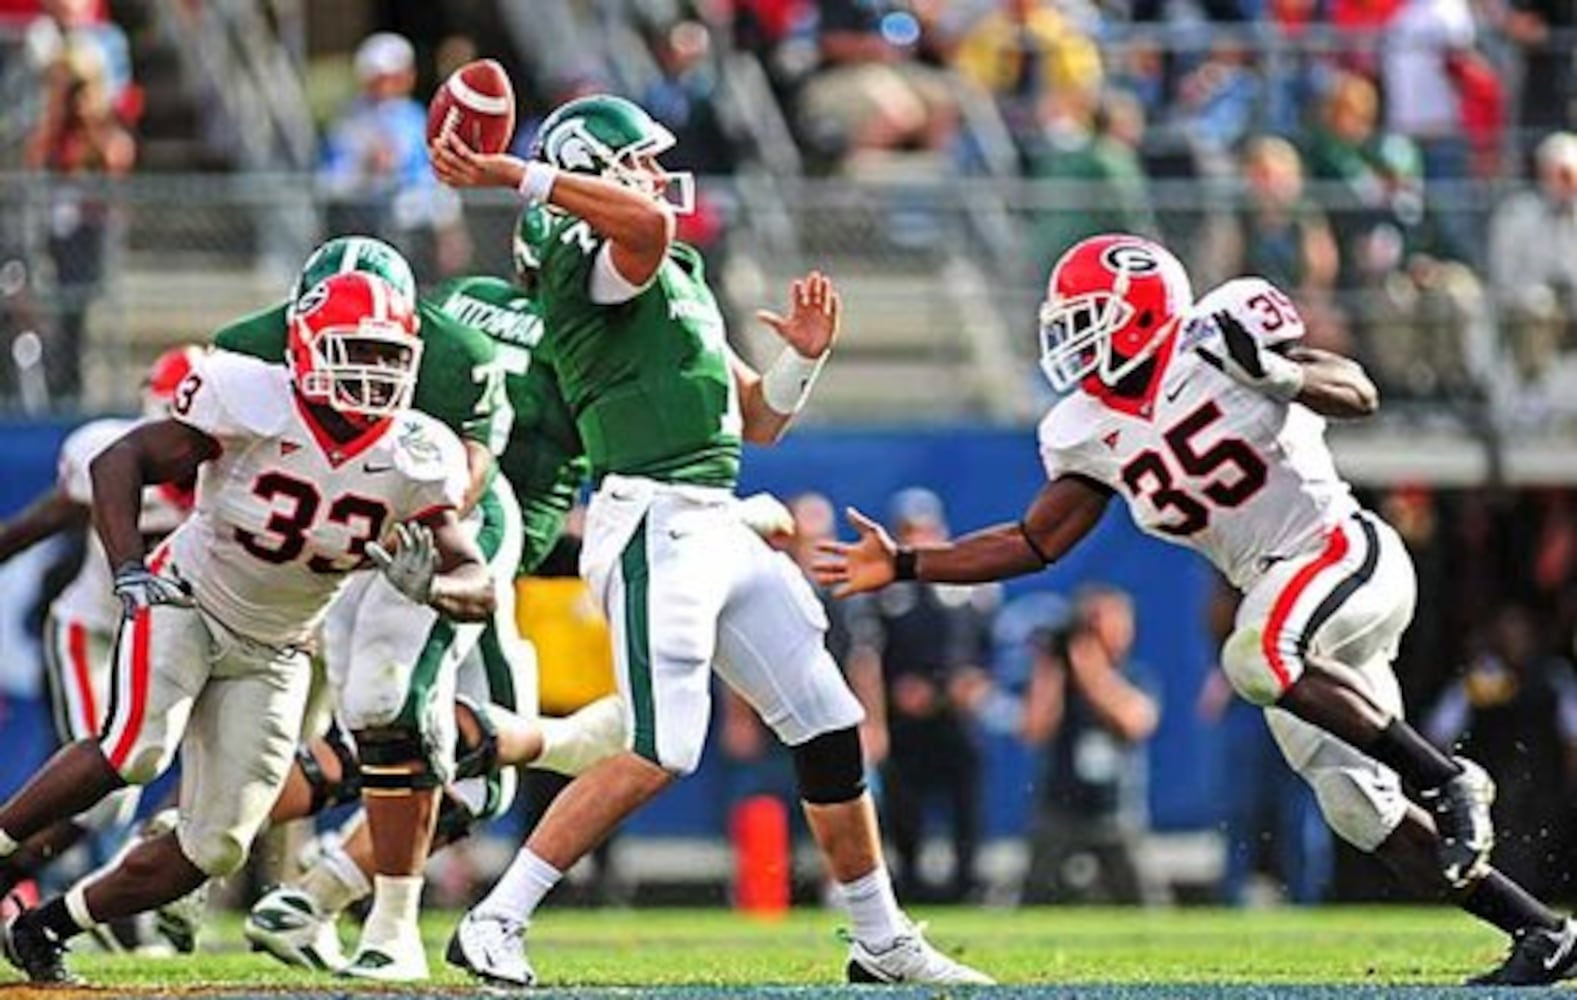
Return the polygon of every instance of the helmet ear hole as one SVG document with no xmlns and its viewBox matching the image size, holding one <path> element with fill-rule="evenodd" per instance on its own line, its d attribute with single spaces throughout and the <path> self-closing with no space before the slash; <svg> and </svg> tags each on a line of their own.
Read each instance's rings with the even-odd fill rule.
<svg viewBox="0 0 1577 1000">
<path fill-rule="evenodd" d="M 1153 324 L 1153 315 L 1151 310 L 1146 309 L 1138 314 L 1136 321 L 1140 327 L 1147 328 Z"/>
</svg>

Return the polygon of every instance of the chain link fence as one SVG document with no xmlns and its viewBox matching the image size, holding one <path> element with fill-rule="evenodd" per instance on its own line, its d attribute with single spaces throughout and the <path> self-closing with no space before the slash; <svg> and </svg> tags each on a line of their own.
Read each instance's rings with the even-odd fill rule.
<svg viewBox="0 0 1577 1000">
<path fill-rule="evenodd" d="M 1029 419 L 1047 400 L 1034 366 L 1035 318 L 1049 264 L 1075 238 L 1119 227 L 1155 235 L 1188 263 L 1197 294 L 1238 273 L 1262 273 L 1295 295 L 1313 343 L 1362 359 L 1381 383 L 1393 418 L 1477 434 L 1492 429 L 1571 435 L 1577 418 L 1577 337 L 1572 289 L 1553 282 L 1535 308 L 1517 307 L 1490 282 L 1487 235 L 1496 207 L 1526 192 L 1510 185 L 1466 184 L 1432 192 L 1428 212 L 1407 191 L 1375 204 L 1354 205 L 1349 191 L 1311 186 L 1288 204 L 1272 203 L 1243 182 L 1152 182 L 1138 199 L 1100 183 L 913 180 L 863 184 L 755 177 L 703 183 L 703 211 L 684 226 L 704 250 L 743 351 L 757 358 L 772 346 L 748 320 L 754 307 L 780 302 L 790 279 L 815 266 L 839 279 L 848 302 L 846 335 L 813 412 L 819 420 Z M 125 409 L 133 404 L 143 364 L 166 345 L 207 339 L 220 324 L 280 300 L 315 242 L 340 232 L 373 233 L 402 247 L 426 283 L 463 271 L 508 274 L 515 204 L 509 195 L 468 197 L 461 207 L 444 192 L 355 200 L 326 198 L 299 175 L 139 176 L 116 182 L 15 173 L 0 175 L 0 403 L 12 411 Z"/>
</svg>

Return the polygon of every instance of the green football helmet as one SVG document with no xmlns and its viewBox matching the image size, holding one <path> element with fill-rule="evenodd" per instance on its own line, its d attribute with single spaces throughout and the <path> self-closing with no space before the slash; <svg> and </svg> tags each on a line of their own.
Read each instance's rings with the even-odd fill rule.
<svg viewBox="0 0 1577 1000">
<path fill-rule="evenodd" d="M 309 256 L 298 277 L 290 299 L 291 312 L 307 292 L 321 282 L 336 274 L 351 272 L 369 273 L 381 278 L 406 299 L 409 308 L 414 311 L 416 299 L 416 282 L 410 265 L 394 247 L 381 240 L 366 236 L 342 236 L 325 241 Z"/>
<path fill-rule="evenodd" d="M 522 211 L 517 221 L 512 244 L 513 262 L 517 278 L 524 279 L 533 275 L 540 268 L 542 259 L 554 222 L 554 215 L 548 207 L 540 205 L 527 205 Z"/>
<path fill-rule="evenodd" d="M 532 157 L 568 172 L 597 175 L 670 203 L 681 215 L 694 209 L 694 178 L 690 173 L 654 171 L 637 162 L 641 157 L 656 157 L 676 144 L 674 135 L 635 103 L 620 97 L 602 94 L 578 98 L 557 107 L 542 123 L 532 147 Z"/>
</svg>

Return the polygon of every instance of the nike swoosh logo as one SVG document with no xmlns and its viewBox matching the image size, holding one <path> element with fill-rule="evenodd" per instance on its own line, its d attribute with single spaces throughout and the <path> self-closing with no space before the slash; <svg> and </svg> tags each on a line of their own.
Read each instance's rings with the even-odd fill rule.
<svg viewBox="0 0 1577 1000">
<path fill-rule="evenodd" d="M 1191 373 L 1165 394 L 1167 402 L 1172 402 L 1176 400 L 1188 383 L 1191 378 Z"/>
<path fill-rule="evenodd" d="M 390 471 L 394 468 L 392 464 L 384 464 L 366 463 L 363 467 L 365 472 L 369 474 L 376 474 Z"/>
<path fill-rule="evenodd" d="M 1546 971 L 1552 971 L 1568 956 L 1574 943 L 1577 939 L 1569 939 L 1566 947 L 1559 949 L 1547 959 L 1542 962 L 1543 966 Z"/>
</svg>

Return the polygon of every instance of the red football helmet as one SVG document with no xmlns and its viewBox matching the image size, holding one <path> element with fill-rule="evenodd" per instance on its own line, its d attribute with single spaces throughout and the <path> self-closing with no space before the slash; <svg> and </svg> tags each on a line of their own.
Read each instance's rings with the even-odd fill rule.
<svg viewBox="0 0 1577 1000">
<path fill-rule="evenodd" d="M 148 371 L 143 382 L 142 407 L 145 416 L 153 418 L 167 415 L 177 388 L 192 370 L 203 353 L 203 349 L 194 345 L 184 345 L 169 349 L 159 355 Z"/>
<path fill-rule="evenodd" d="M 1168 250 L 1149 240 L 1126 234 L 1106 234 L 1087 238 L 1066 251 L 1051 270 L 1046 300 L 1040 311 L 1041 368 L 1057 392 L 1067 392 L 1082 383 L 1092 394 L 1117 384 L 1150 357 L 1172 333 L 1192 303 L 1191 283 L 1181 263 Z"/>
<path fill-rule="evenodd" d="M 290 323 L 286 360 L 299 394 L 308 401 L 327 405 L 349 417 L 378 419 L 398 413 L 411 403 L 423 344 L 418 338 L 419 322 L 411 302 L 381 278 L 365 272 L 348 272 L 331 276 L 309 289 L 295 305 Z"/>
</svg>

